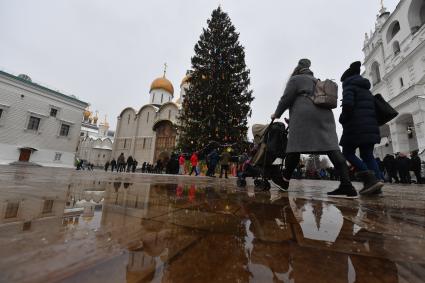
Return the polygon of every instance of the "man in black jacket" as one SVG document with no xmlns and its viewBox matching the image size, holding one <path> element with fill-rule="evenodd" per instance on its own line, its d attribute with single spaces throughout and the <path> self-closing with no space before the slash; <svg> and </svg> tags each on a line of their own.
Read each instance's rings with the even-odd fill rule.
<svg viewBox="0 0 425 283">
<path fill-rule="evenodd" d="M 383 163 L 388 176 L 389 182 L 392 183 L 393 178 L 395 182 L 398 183 L 399 183 L 399 179 L 397 175 L 397 172 L 396 161 L 393 155 L 387 154 L 383 160 Z"/>
<path fill-rule="evenodd" d="M 410 170 L 413 171 L 416 177 L 418 185 L 423 183 L 423 179 L 421 176 L 421 160 L 418 155 L 418 151 L 415 151 L 411 153 L 411 166 Z"/>
</svg>

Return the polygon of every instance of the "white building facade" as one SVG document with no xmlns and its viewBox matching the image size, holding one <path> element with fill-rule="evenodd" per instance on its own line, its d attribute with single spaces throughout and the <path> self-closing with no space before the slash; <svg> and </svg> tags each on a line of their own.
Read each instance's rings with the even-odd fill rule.
<svg viewBox="0 0 425 283">
<path fill-rule="evenodd" d="M 109 124 L 106 119 L 106 115 L 104 121 L 98 122 L 97 113 L 94 118 L 88 108 L 84 113 L 84 118 L 82 123 L 77 153 L 76 157 L 81 160 L 83 160 L 86 164 L 89 163 L 95 166 L 104 166 L 107 161 L 111 161 L 112 150 L 114 139 L 114 131 L 109 131 Z"/>
<path fill-rule="evenodd" d="M 181 85 L 181 95 L 179 99 L 174 100 L 174 88 L 171 82 L 166 78 L 164 73 L 164 76 L 156 79 L 152 82 L 149 93 L 149 103 L 141 107 L 138 111 L 131 107 L 125 108 L 117 118 L 117 125 L 112 155 L 116 160 L 121 153 L 126 157 L 131 156 L 138 161 L 139 165 L 145 162 L 153 164 L 157 159 L 167 158 L 174 149 L 177 141 L 177 120 L 185 90 L 188 86 L 188 77 L 184 78 Z"/>
<path fill-rule="evenodd" d="M 9 164 L 19 161 L 54 167 L 73 167 L 75 155 L 80 134 L 81 123 L 83 112 L 88 104 L 72 96 L 65 95 L 61 93 L 32 82 L 28 76 L 24 75 L 15 76 L 0 70 L 0 164 Z"/>
<path fill-rule="evenodd" d="M 380 94 L 399 112 L 399 116 L 381 128 L 382 142 L 375 149 L 376 155 L 382 157 L 389 153 L 403 152 L 407 153 L 417 150 L 422 154 L 425 149 L 425 17 L 425 0 L 401 0 L 393 13 L 389 13 L 383 6 L 377 19 L 374 33 L 366 34 L 363 49 L 365 55 L 364 66 L 366 70 L 364 76 L 371 80 L 373 94 Z"/>
</svg>

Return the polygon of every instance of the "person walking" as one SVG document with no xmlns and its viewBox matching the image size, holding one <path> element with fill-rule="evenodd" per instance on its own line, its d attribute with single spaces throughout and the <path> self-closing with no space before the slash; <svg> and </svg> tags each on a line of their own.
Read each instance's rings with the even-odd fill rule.
<svg viewBox="0 0 425 283">
<path fill-rule="evenodd" d="M 384 184 L 381 180 L 381 173 L 377 163 L 373 154 L 374 146 L 379 143 L 381 139 L 380 134 L 375 107 L 374 97 L 370 91 L 371 85 L 370 81 L 360 75 L 361 62 L 358 61 L 351 64 L 349 68 L 344 72 L 341 78 L 343 85 L 342 111 L 339 120 L 343 128 L 343 133 L 340 142 L 344 156 L 355 168 L 357 172 L 355 176 L 362 181 L 364 186 L 359 193 L 365 195 L 380 193 Z M 356 149 L 359 149 L 361 159 L 356 156 Z"/>
<path fill-rule="evenodd" d="M 420 158 L 418 155 L 418 151 L 413 151 L 411 154 L 411 171 L 413 171 L 416 177 L 417 183 L 417 184 L 421 184 L 423 183 L 423 179 L 421 175 L 421 163 L 422 163 Z"/>
<path fill-rule="evenodd" d="M 117 163 L 115 159 L 116 158 L 113 158 L 110 164 L 111 166 L 111 172 L 113 172 L 117 167 Z"/>
<path fill-rule="evenodd" d="M 228 148 L 224 150 L 220 156 L 220 173 L 219 178 L 222 178 L 223 174 L 223 170 L 224 171 L 226 180 L 228 178 L 229 164 L 231 159 L 231 155 L 230 154 L 231 148 Z"/>
<path fill-rule="evenodd" d="M 185 162 L 186 162 L 183 152 L 181 155 L 180 153 L 179 160 L 179 175 L 184 175 L 185 173 Z"/>
<path fill-rule="evenodd" d="M 190 161 L 192 166 L 191 171 L 189 175 L 191 176 L 193 172 L 195 172 L 195 176 L 198 176 L 199 174 L 197 167 L 198 165 L 198 156 L 196 152 L 193 152 L 192 157 L 191 155 Z"/>
<path fill-rule="evenodd" d="M 127 160 L 126 165 L 127 163 L 127 169 L 124 171 L 129 172 L 130 172 L 131 168 L 133 164 L 133 160 L 134 161 L 131 155 L 127 158 Z"/>
<path fill-rule="evenodd" d="M 138 163 L 136 159 L 133 159 L 132 165 L 131 169 L 132 173 L 135 173 L 138 165 Z"/>
<path fill-rule="evenodd" d="M 403 153 L 399 153 L 397 158 L 396 159 L 397 168 L 399 173 L 400 178 L 400 182 L 403 184 L 409 184 L 411 183 L 410 172 L 409 173 L 410 167 L 410 159 Z"/>
<path fill-rule="evenodd" d="M 211 153 L 208 156 L 209 165 L 208 166 L 208 170 L 206 175 L 210 177 L 215 177 L 215 175 L 216 167 L 220 158 L 218 154 L 217 149 L 213 149 Z"/>
<path fill-rule="evenodd" d="M 124 153 L 121 153 L 117 160 L 118 167 L 117 172 L 122 172 L 125 168 L 125 160 Z"/>
<path fill-rule="evenodd" d="M 384 167 L 387 174 L 388 181 L 391 183 L 392 183 L 393 178 L 395 183 L 399 183 L 400 182 L 397 174 L 397 166 L 396 161 L 393 155 L 389 154 L 388 154 L 384 157 L 383 161 Z"/>
<path fill-rule="evenodd" d="M 107 172 L 110 165 L 110 163 L 111 162 L 107 161 L 104 166 L 105 172 Z"/>
<path fill-rule="evenodd" d="M 327 154 L 334 166 L 339 172 L 341 183 L 337 189 L 327 194 L 332 197 L 340 197 L 353 198 L 357 197 L 357 192 L 350 181 L 348 168 L 346 161 L 339 148 L 335 122 L 332 110 L 320 107 L 314 104 L 310 97 L 313 93 L 317 80 L 310 69 L 311 63 L 309 59 L 301 59 L 292 74 L 287 84 L 283 95 L 280 100 L 275 112 L 271 117 L 272 119 L 279 118 L 285 111 L 289 109 L 289 129 L 287 149 L 287 155 L 285 161 L 285 169 L 282 175 L 277 172 L 273 172 L 271 180 L 281 190 L 286 191 L 289 185 L 289 181 L 295 169 L 299 163 L 301 153 L 323 154 Z"/>
</svg>

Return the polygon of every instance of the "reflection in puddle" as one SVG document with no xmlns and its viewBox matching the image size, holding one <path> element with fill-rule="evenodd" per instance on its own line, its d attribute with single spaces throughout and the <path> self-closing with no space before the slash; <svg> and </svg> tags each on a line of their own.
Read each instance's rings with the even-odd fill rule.
<svg viewBox="0 0 425 283">
<path fill-rule="evenodd" d="M 314 240 L 330 242 L 335 242 L 342 228 L 344 220 L 342 213 L 336 206 L 319 201 L 312 202 L 299 199 L 290 198 L 290 202 L 292 210 L 300 225 L 304 236 L 306 238 Z"/>
<path fill-rule="evenodd" d="M 0 282 L 25 281 L 24 274 L 33 274 L 32 280 L 42 282 L 62 270 L 67 270 L 68 277 L 79 282 L 92 282 L 98 280 L 97 274 L 102 273 L 102 282 L 114 282 L 119 278 L 128 282 L 164 281 L 185 282 L 312 282 L 356 282 L 360 278 L 365 282 L 371 282 L 385 278 L 384 282 L 398 282 L 399 270 L 403 271 L 404 280 L 417 278 L 409 272 L 410 267 L 422 271 L 420 264 L 405 265 L 404 261 L 411 256 L 418 256 L 417 250 L 425 244 L 417 242 L 416 251 L 406 250 L 401 253 L 397 242 L 380 234 L 369 232 L 345 218 L 350 217 L 362 218 L 358 208 L 344 209 L 337 205 L 321 201 L 290 197 L 283 197 L 276 192 L 266 193 L 231 191 L 188 183 L 168 184 L 131 183 L 117 180 L 113 182 L 82 182 L 51 190 L 34 188 L 23 195 L 14 191 L 0 193 L 0 200 L 4 213 L 0 227 L 0 251 L 3 257 L 0 261 L 0 269 L 9 271 L 0 276 Z M 124 267 L 119 269 L 108 266 L 108 260 L 118 260 Z M 80 272 L 88 267 L 92 268 L 91 272 Z M 48 257 L 42 255 L 49 252 Z"/>
</svg>

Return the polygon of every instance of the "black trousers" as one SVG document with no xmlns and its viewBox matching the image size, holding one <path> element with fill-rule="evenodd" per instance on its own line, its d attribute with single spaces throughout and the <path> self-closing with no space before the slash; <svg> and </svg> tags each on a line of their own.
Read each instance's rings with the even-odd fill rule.
<svg viewBox="0 0 425 283">
<path fill-rule="evenodd" d="M 221 177 L 222 179 L 223 171 L 225 172 L 225 178 L 228 178 L 228 175 L 229 165 L 221 165 L 220 175 L 220 179 Z"/>
<path fill-rule="evenodd" d="M 349 171 L 346 160 L 340 150 L 336 150 L 334 151 L 324 152 L 329 158 L 333 164 L 335 169 L 339 173 L 341 184 L 351 184 L 349 175 Z M 289 180 L 292 176 L 292 175 L 300 160 L 300 153 L 288 153 L 285 159 L 285 169 L 283 174 L 285 179 Z"/>
<path fill-rule="evenodd" d="M 419 170 L 415 170 L 414 173 L 416 177 L 417 181 L 418 184 L 422 184 L 423 183 L 422 179 L 423 180 L 421 176 L 421 171 Z"/>
</svg>

